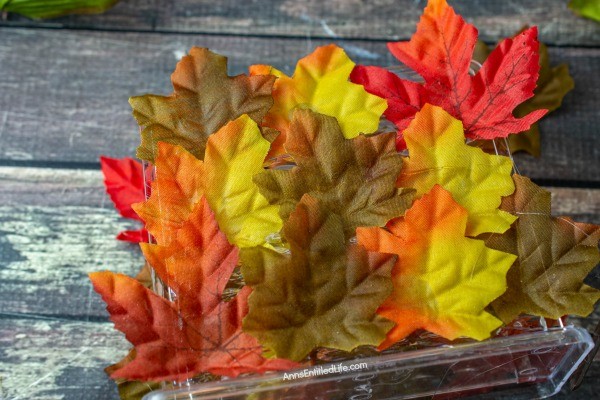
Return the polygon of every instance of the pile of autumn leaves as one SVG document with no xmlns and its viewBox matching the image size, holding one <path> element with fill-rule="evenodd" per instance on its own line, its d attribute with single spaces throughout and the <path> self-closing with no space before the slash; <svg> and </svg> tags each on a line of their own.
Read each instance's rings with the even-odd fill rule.
<svg viewBox="0 0 600 400">
<path fill-rule="evenodd" d="M 600 297 L 600 291 L 582 284 L 585 277 L 598 261 L 599 227 L 550 216 L 550 194 L 520 175 L 513 175 L 511 158 L 485 152 L 465 139 L 492 140 L 528 130 L 547 110 L 535 110 L 515 119 L 512 111 L 533 96 L 539 69 L 535 27 L 499 44 L 474 76 L 469 75 L 470 61 L 478 33 L 441 0 L 430 0 L 412 40 L 388 45 L 394 56 L 423 76 L 424 84 L 407 81 L 382 68 L 357 66 L 335 45 L 320 47 L 299 62 L 292 78 L 269 66 L 251 66 L 250 76 L 227 77 L 226 58 L 196 47 L 180 61 L 172 77 L 175 93 L 169 96 L 147 95 L 130 99 L 136 119 L 142 128 L 142 142 L 136 155 L 154 166 L 156 175 L 148 200 L 132 205 L 131 216 L 143 220 L 155 243 L 141 243 L 141 249 L 158 277 L 170 290 L 169 299 L 157 295 L 136 279 L 109 272 L 90 274 L 95 288 L 103 296 L 115 325 L 135 347 L 129 357 L 111 370 L 114 378 L 151 381 L 183 380 L 205 372 L 226 376 L 293 368 L 317 347 L 351 350 L 364 344 L 385 348 L 422 328 L 448 339 L 466 337 L 482 340 L 523 313 L 558 318 L 567 314 L 587 315 Z M 233 296 L 223 296 L 238 265 L 246 285 Z M 382 115 L 397 126 L 397 132 L 377 132 Z M 286 167 L 267 168 L 273 159 L 290 161 Z M 408 149 L 408 157 L 397 151 Z"/>
</svg>

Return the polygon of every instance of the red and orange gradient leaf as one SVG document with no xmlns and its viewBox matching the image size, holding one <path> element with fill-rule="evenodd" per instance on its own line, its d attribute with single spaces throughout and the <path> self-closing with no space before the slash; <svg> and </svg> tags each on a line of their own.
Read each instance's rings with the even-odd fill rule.
<svg viewBox="0 0 600 400">
<path fill-rule="evenodd" d="M 262 347 L 256 339 L 242 331 L 241 323 L 248 310 L 247 298 L 251 291 L 249 287 L 243 288 L 232 300 L 224 301 L 222 297 L 227 282 L 238 262 L 238 249 L 228 243 L 226 237 L 218 228 L 215 217 L 204 198 L 168 247 L 144 244 L 143 251 L 154 265 L 158 276 L 175 292 L 175 301 L 171 302 L 157 295 L 132 278 L 106 271 L 89 274 L 95 289 L 103 297 L 116 328 L 123 332 L 135 348 L 136 355 L 134 359 L 112 373 L 111 377 L 145 381 L 184 380 L 203 372 L 233 377 L 241 373 L 288 369 L 298 365 L 290 361 L 278 359 L 267 359 L 262 356 Z"/>
<path fill-rule="evenodd" d="M 187 219 L 194 209 L 203 193 L 202 187 L 203 169 L 203 163 L 182 147 L 160 142 L 157 145 L 157 155 L 155 160 L 156 176 L 151 186 L 152 196 L 147 200 L 133 205 L 133 209 L 146 224 L 147 228 L 153 236 L 158 244 L 167 245 L 173 238 L 177 231 Z"/>
<path fill-rule="evenodd" d="M 397 145 L 399 149 L 405 149 L 401 132 L 410 122 L 418 110 L 426 103 L 439 106 L 464 123 L 466 136 L 475 139 L 494 139 L 525 131 L 545 114 L 548 110 L 536 110 L 520 118 L 515 118 L 512 113 L 517 106 L 533 96 L 539 71 L 537 31 L 535 27 L 526 30 L 515 37 L 506 39 L 498 45 L 474 76 L 470 76 L 471 61 L 477 38 L 477 31 L 475 27 L 467 23 L 443 0 L 430 0 L 411 40 L 406 42 L 389 43 L 388 47 L 394 56 L 423 77 L 424 85 L 402 79 L 388 70 L 377 67 L 357 66 L 351 75 L 351 81 L 365 85 L 366 91 L 388 99 L 388 107 L 384 115 L 398 127 L 399 133 Z"/>
</svg>

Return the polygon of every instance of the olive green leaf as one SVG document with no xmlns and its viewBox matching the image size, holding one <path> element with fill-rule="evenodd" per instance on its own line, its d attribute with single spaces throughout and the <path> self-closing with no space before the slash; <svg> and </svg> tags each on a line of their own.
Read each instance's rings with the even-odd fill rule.
<svg viewBox="0 0 600 400">
<path fill-rule="evenodd" d="M 513 195 L 504 199 L 500 208 L 519 217 L 508 232 L 501 235 L 493 235 L 487 238 L 486 245 L 491 248 L 517 255 L 517 259 L 507 274 L 508 289 L 504 294 L 492 303 L 492 308 L 504 322 L 509 322 L 522 313 L 543 316 L 549 318 L 556 319 L 568 314 L 586 316 L 593 311 L 594 305 L 600 298 L 600 291 L 584 284 L 584 280 L 588 274 L 600 261 L 598 242 L 600 238 L 600 226 L 574 222 L 568 218 L 551 216 L 551 194 L 537 186 L 524 176 L 513 175 L 516 189 Z"/>
<path fill-rule="evenodd" d="M 568 5 L 568 6 L 572 11 L 581 16 L 587 18 L 600 22 L 600 2 L 597 0 L 571 0 Z"/>
<path fill-rule="evenodd" d="M 245 114 L 257 123 L 261 121 L 273 103 L 271 92 L 275 77 L 264 75 L 250 77 L 243 75 L 232 77 L 227 76 L 227 59 L 204 48 L 194 47 L 178 64 L 171 78 L 175 92 L 169 96 L 162 96 L 149 94 L 130 98 L 133 114 L 142 129 L 142 140 L 137 152 L 138 158 L 152 162 L 157 154 L 157 143 L 162 141 L 181 146 L 202 161 L 209 136 L 231 121 Z"/>
<path fill-rule="evenodd" d="M 360 245 L 348 243 L 344 235 L 344 225 L 341 217 L 324 208 L 317 199 L 305 195 L 282 229 L 290 246 L 290 252 L 285 254 L 263 247 L 241 249 L 242 266 L 241 270 L 246 283 L 252 287 L 253 291 L 249 298 L 249 311 L 243 322 L 243 330 L 257 338 L 259 342 L 280 357 L 295 360 L 303 360 L 315 347 L 329 347 L 348 351 L 362 345 L 379 345 L 394 324 L 376 314 L 376 310 L 392 292 L 391 269 L 397 258 L 392 255 L 368 251 Z"/>
<path fill-rule="evenodd" d="M 101 13 L 112 7 L 119 0 L 0 0 L 0 11 L 7 12 L 13 12 L 30 18 L 37 19 L 53 18 L 69 14 L 92 14 Z"/>
<path fill-rule="evenodd" d="M 360 135 L 352 139 L 346 139 L 335 118 L 316 113 L 312 111 L 299 109 L 294 112 L 284 147 L 297 165 L 289 170 L 271 169 L 255 176 L 254 180 L 270 203 L 280 205 L 280 215 L 285 220 L 296 207 L 303 195 L 307 194 L 319 200 L 323 207 L 341 217 L 346 237 L 353 237 L 357 226 L 382 226 L 391 219 L 402 215 L 412 202 L 414 190 L 394 187 L 402 166 L 402 158 L 395 150 L 395 133 L 388 133 L 371 136 Z"/>
</svg>

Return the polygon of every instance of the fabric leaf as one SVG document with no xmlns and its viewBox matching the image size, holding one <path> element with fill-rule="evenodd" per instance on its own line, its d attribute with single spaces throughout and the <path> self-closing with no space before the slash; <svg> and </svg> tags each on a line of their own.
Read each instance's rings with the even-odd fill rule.
<svg viewBox="0 0 600 400">
<path fill-rule="evenodd" d="M 168 245 L 174 232 L 182 226 L 196 206 L 200 197 L 204 194 L 215 213 L 221 227 L 231 243 L 243 247 L 262 245 L 269 234 L 276 233 L 281 229 L 282 221 L 278 214 L 278 206 L 269 204 L 253 181 L 253 176 L 263 171 L 263 161 L 269 149 L 269 142 L 263 138 L 257 124 L 249 117 L 244 115 L 228 123 L 207 140 L 205 157 L 204 161 L 198 160 L 182 147 L 162 142 L 158 143 L 158 155 L 156 159 L 156 179 L 152 187 L 152 195 L 147 202 L 136 205 L 135 209 L 146 222 L 149 230 L 156 238 L 158 244 Z"/>
<path fill-rule="evenodd" d="M 414 203 L 405 216 L 390 222 L 386 230 L 379 228 L 357 228 L 358 243 L 369 250 L 397 254 L 398 259 L 392 272 L 394 291 L 378 311 L 383 317 L 393 320 L 396 324 L 380 347 L 385 348 L 402 339 L 418 329 L 425 329 L 451 340 L 461 336 L 482 340 L 488 338 L 493 330 L 501 326 L 501 321 L 485 311 L 486 306 L 506 290 L 506 274 L 516 257 L 511 254 L 486 248 L 483 241 L 465 237 L 468 215 L 466 210 L 453 200 L 451 194 L 438 185 Z"/>
<path fill-rule="evenodd" d="M 171 96 L 147 95 L 130 98 L 134 116 L 142 129 L 142 141 L 137 152 L 138 158 L 153 162 L 156 156 L 158 142 L 166 142 L 182 146 L 197 158 L 203 159 L 207 138 L 230 121 L 246 113 L 254 120 L 260 123 L 273 103 L 271 95 L 272 86 L 275 78 L 271 76 L 256 76 L 250 77 L 242 75 L 231 77 L 227 76 L 227 59 L 204 48 L 194 47 L 178 64 L 171 78 L 175 92 Z"/>
<path fill-rule="evenodd" d="M 522 117 L 533 111 L 545 109 L 551 112 L 559 108 L 565 95 L 574 88 L 574 82 L 572 78 L 569 74 L 568 66 L 564 63 L 554 67 L 550 66 L 549 54 L 546 46 L 540 42 L 539 47 L 539 59 L 540 69 L 536 87 L 534 91 L 534 96 L 522 103 L 515 109 L 513 114 L 517 117 Z M 535 156 L 540 156 L 540 136 L 538 123 L 533 123 L 529 130 L 523 132 L 515 135 L 509 135 L 507 139 L 510 152 L 513 153 L 520 151 L 525 151 Z M 474 55 L 474 59 L 482 63 L 488 56 L 491 50 L 482 42 L 478 41 Z M 481 145 L 489 152 L 493 151 L 494 147 L 487 141 L 482 141 Z M 505 145 L 501 142 L 495 145 L 502 148 Z"/>
<path fill-rule="evenodd" d="M 513 193 L 514 185 L 511 178 L 512 162 L 508 157 L 487 154 L 478 148 L 468 146 L 465 142 L 462 124 L 441 108 L 427 104 L 418 112 L 408 128 L 403 132 L 410 155 L 404 159 L 404 165 L 397 182 L 397 187 L 411 187 L 416 189 L 416 195 L 420 196 L 430 191 L 433 186 L 438 184 L 451 193 L 455 201 L 468 211 L 467 236 L 475 236 L 484 232 L 492 232 L 501 233 L 507 230 L 516 218 L 507 212 L 498 210 L 502 197 Z"/>
<path fill-rule="evenodd" d="M 240 247 L 250 247 L 263 244 L 267 235 L 281 231 L 282 221 L 278 214 L 279 206 L 270 205 L 253 181 L 253 176 L 263 171 L 263 161 L 269 150 L 270 144 L 262 135 L 256 123 L 247 116 L 243 116 L 231 122 L 209 138 L 204 159 L 205 171 L 203 178 L 204 190 L 221 228 L 227 236 L 230 242 Z"/>
<path fill-rule="evenodd" d="M 399 130 L 398 148 L 402 149 L 401 129 L 406 126 L 423 104 L 429 103 L 443 108 L 464 124 L 467 138 L 493 139 L 526 130 L 547 112 L 539 109 L 517 119 L 511 114 L 517 106 L 532 96 L 538 76 L 538 46 L 536 28 L 528 29 L 514 38 L 506 39 L 498 45 L 474 76 L 468 75 L 478 32 L 473 25 L 468 24 L 443 0 L 429 0 L 415 33 L 409 42 L 388 43 L 388 47 L 394 56 L 421 75 L 425 81 L 422 90 L 417 90 L 414 83 L 409 83 L 393 76 L 391 72 L 379 67 L 357 67 L 351 76 L 351 81 L 363 84 L 368 92 L 383 95 L 388 101 L 388 108 L 385 113 L 386 117 L 396 124 Z"/>
<path fill-rule="evenodd" d="M 600 291 L 584 284 L 584 280 L 588 274 L 600 261 L 598 246 L 600 238 L 600 226 L 574 222 L 568 218 L 551 216 L 551 194 L 537 186 L 525 177 L 514 175 L 516 189 L 513 195 L 504 199 L 500 208 L 519 217 L 511 229 L 503 235 L 491 235 L 486 241 L 486 246 L 519 255 L 508 274 L 508 291 L 492 304 L 494 310 L 501 319 L 508 322 L 522 313 L 542 316 L 554 319 L 570 314 L 586 316 L 594 310 L 594 305 L 600 298 Z"/>
<path fill-rule="evenodd" d="M 145 200 L 144 168 L 141 163 L 130 158 L 117 159 L 101 156 L 100 159 L 101 168 L 104 178 L 104 184 L 107 192 L 116 208 L 123 217 L 139 221 L 143 221 L 132 207 L 133 204 Z M 128 230 L 121 232 L 117 235 L 117 240 L 127 241 L 135 243 L 144 242 L 148 241 L 148 231 L 144 228 L 137 230 Z"/>
<path fill-rule="evenodd" d="M 5 12 L 13 12 L 25 16 L 29 18 L 38 19 L 54 18 L 70 14 L 95 14 L 104 12 L 118 2 L 118 0 L 0 0 L 0 11 Z"/>
<path fill-rule="evenodd" d="M 363 135 L 350 139 L 345 138 L 335 118 L 315 113 L 309 110 L 295 110 L 285 144 L 286 151 L 290 154 L 297 166 L 289 170 L 270 169 L 258 175 L 254 179 L 263 194 L 271 203 L 280 205 L 280 215 L 285 220 L 296 207 L 303 195 L 307 194 L 319 200 L 324 208 L 341 216 L 346 237 L 353 237 L 356 226 L 383 226 L 389 220 L 402 214 L 411 204 L 414 191 L 407 189 L 398 189 L 393 185 L 402 167 L 401 157 L 396 153 L 393 134 L 381 134 L 368 137 Z"/>
<path fill-rule="evenodd" d="M 378 129 L 380 117 L 387 106 L 384 99 L 366 92 L 362 86 L 349 81 L 349 76 L 355 65 L 341 48 L 333 44 L 316 48 L 314 52 L 298 61 L 293 76 L 289 77 L 272 67 L 265 65 L 255 65 L 250 67 L 251 75 L 271 74 L 277 77 L 273 90 L 274 105 L 265 117 L 264 125 L 279 130 L 282 134 L 274 141 L 270 156 L 282 153 L 282 147 L 285 142 L 293 110 L 298 107 L 307 108 L 319 113 L 334 117 L 338 120 L 345 138 L 353 138 L 362 133 L 372 133 Z"/>
<path fill-rule="evenodd" d="M 147 228 L 154 237 L 157 243 L 161 245 L 167 245 L 172 239 L 174 234 L 188 218 L 203 194 L 202 180 L 204 173 L 203 163 L 181 147 L 162 142 L 157 144 L 157 155 L 155 159 L 155 178 L 151 186 L 151 196 L 147 201 L 135 204 L 133 208 L 146 224 Z"/>
<path fill-rule="evenodd" d="M 249 300 L 249 312 L 243 322 L 244 331 L 254 336 L 279 357 L 301 360 L 315 348 L 319 346 L 350 350 L 360 345 L 378 345 L 393 324 L 376 315 L 376 309 L 391 292 L 390 272 L 396 258 L 390 255 L 368 252 L 360 245 L 346 243 L 342 218 L 321 207 L 318 200 L 305 195 L 284 226 L 284 234 L 290 245 L 290 254 L 284 254 L 262 247 L 242 249 L 242 273 L 246 282 L 253 290 Z"/>
<path fill-rule="evenodd" d="M 210 210 L 206 201 L 201 200 L 200 205 L 177 233 L 177 241 L 166 247 L 147 244 L 142 245 L 145 255 L 151 260 L 160 279 L 168 285 L 175 295 L 175 303 L 157 295 L 132 278 L 106 271 L 89 274 L 95 289 L 102 296 L 116 328 L 124 332 L 127 338 L 135 347 L 135 358 L 112 373 L 111 377 L 145 381 L 184 380 L 203 372 L 234 377 L 242 373 L 292 368 L 297 364 L 284 360 L 262 358 L 262 348 L 254 338 L 241 330 L 242 319 L 247 313 L 247 297 L 251 290 L 245 287 L 230 301 L 223 301 L 222 294 L 234 268 L 237 264 L 238 250 L 228 243 L 224 234 L 219 231 L 214 215 Z"/>
<path fill-rule="evenodd" d="M 600 22 L 600 3 L 596 0 L 569 0 L 568 6 L 572 11 L 581 16 L 587 18 Z"/>
</svg>

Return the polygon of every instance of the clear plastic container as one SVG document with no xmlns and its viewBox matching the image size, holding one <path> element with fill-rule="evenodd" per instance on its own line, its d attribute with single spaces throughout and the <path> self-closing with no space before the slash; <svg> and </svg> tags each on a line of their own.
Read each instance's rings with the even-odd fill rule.
<svg viewBox="0 0 600 400">
<path fill-rule="evenodd" d="M 417 350 L 402 351 L 370 357 L 331 362 L 292 371 L 188 385 L 177 388 L 168 388 L 147 394 L 143 400 L 210 399 L 246 399 L 250 400 L 279 399 L 291 400 L 314 399 L 330 400 L 335 399 L 410 399 L 425 398 L 446 399 L 476 395 L 480 398 L 499 399 L 509 395 L 511 400 L 545 398 L 556 394 L 594 346 L 590 333 L 581 328 L 567 326 L 527 333 L 513 334 L 479 342 L 450 345 L 439 344 L 435 347 Z"/>
</svg>

